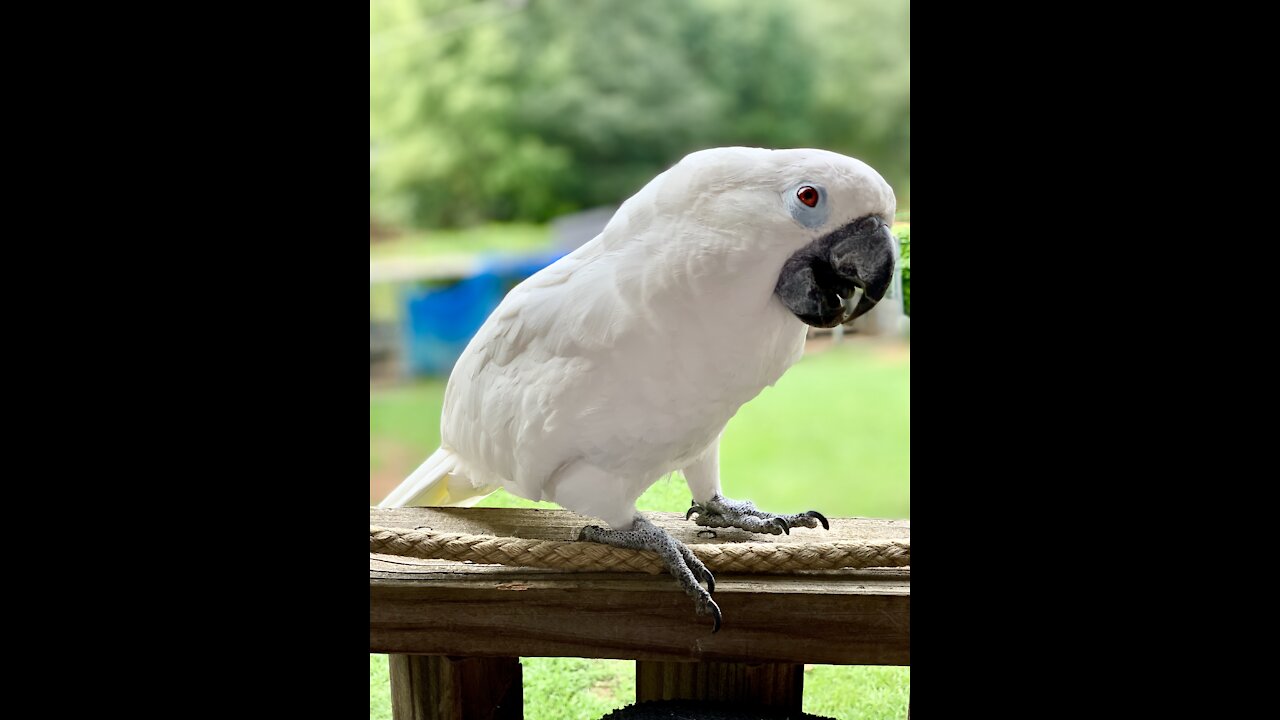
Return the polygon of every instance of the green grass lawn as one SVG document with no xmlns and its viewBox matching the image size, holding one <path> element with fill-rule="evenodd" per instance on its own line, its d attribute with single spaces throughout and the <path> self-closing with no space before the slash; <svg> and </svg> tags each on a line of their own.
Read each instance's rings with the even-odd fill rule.
<svg viewBox="0 0 1280 720">
<path fill-rule="evenodd" d="M 830 516 L 909 517 L 909 357 L 907 353 L 854 341 L 804 358 L 777 383 L 741 409 L 726 430 L 721 448 L 722 486 L 727 497 L 753 500 L 761 508 L 786 513 L 816 509 Z M 565 658 L 524 658 L 526 719 L 535 720 L 594 719 L 634 701 L 634 663 L 624 661 Z M 388 390 L 370 391 L 370 472 L 403 477 L 436 448 L 444 380 L 426 380 Z M 840 718 L 904 718 L 909 688 L 909 668 L 816 666 L 806 673 L 804 711 Z M 690 493 L 679 474 L 654 485 L 638 500 L 639 509 L 682 512 L 690 505 Z M 390 717 L 385 656 L 371 655 L 371 718 Z M 535 503 L 498 491 L 480 503 L 481 507 L 557 507 L 549 503 Z"/>
</svg>

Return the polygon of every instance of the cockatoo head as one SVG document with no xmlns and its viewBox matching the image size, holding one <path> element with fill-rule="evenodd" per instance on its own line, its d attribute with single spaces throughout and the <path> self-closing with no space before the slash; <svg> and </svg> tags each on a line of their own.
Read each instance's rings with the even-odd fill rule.
<svg viewBox="0 0 1280 720">
<path fill-rule="evenodd" d="M 660 192 L 671 200 L 693 198 L 691 218 L 732 245 L 732 253 L 748 253 L 757 261 L 778 268 L 773 294 L 801 321 L 816 327 L 833 327 L 871 310 L 890 288 L 894 266 L 894 238 L 890 231 L 897 201 L 892 189 L 874 169 L 859 160 L 828 151 L 813 149 L 772 150 L 736 147 L 705 150 L 690 154 L 665 174 Z"/>
</svg>

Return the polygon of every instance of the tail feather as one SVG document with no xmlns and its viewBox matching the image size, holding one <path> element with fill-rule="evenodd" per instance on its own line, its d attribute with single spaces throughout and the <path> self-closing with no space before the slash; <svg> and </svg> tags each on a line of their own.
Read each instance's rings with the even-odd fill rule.
<svg viewBox="0 0 1280 720">
<path fill-rule="evenodd" d="M 491 491 L 475 488 L 464 478 L 458 476 L 459 464 L 455 455 L 443 447 L 438 449 L 430 456 L 399 485 L 380 502 L 378 507 L 383 508 L 413 506 L 458 506 L 469 507 L 477 503 Z"/>
</svg>

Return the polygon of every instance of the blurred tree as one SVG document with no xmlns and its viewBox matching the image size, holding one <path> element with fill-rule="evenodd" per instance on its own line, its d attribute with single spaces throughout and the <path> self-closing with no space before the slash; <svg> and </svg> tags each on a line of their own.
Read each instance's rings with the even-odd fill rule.
<svg viewBox="0 0 1280 720">
<path fill-rule="evenodd" d="M 524 68 L 515 86 L 518 112 L 511 122 L 519 136 L 536 137 L 563 151 L 569 165 L 552 179 L 554 196 L 566 200 L 567 207 L 546 207 L 540 215 L 567 209 L 620 201 L 630 195 L 677 157 L 702 145 L 718 121 L 717 91 L 690 61 L 686 38 L 709 25 L 704 9 L 686 0 L 652 0 L 645 2 L 618 2 L 614 0 L 542 0 L 531 3 L 527 17 L 511 32 Z"/>
<path fill-rule="evenodd" d="M 440 0 L 374 0 L 370 17 L 370 134 L 377 153 L 371 172 L 371 214 L 400 223 L 421 226 L 456 225 L 487 219 L 543 219 L 581 207 L 620 202 L 689 150 L 740 143 L 770 147 L 820 146 L 865 158 L 897 186 L 906 179 L 909 112 L 907 5 L 893 1 L 772 3 L 749 0 L 645 0 L 490 0 L 465 3 Z"/>
<path fill-rule="evenodd" d="M 877 169 L 895 189 L 900 209 L 909 207 L 910 127 L 910 3 L 887 0 L 841 0 L 805 4 L 806 11 L 800 27 L 806 45 L 813 48 L 823 67 L 815 73 L 814 137 L 827 148 L 860 158 Z"/>
</svg>

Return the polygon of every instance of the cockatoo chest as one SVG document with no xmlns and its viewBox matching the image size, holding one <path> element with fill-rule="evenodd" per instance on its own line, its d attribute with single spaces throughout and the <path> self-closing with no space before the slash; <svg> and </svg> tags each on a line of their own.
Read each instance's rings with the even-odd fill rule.
<svg viewBox="0 0 1280 720">
<path fill-rule="evenodd" d="M 666 349 L 661 355 L 625 347 L 614 357 L 625 368 L 604 391 L 615 422 L 602 428 L 599 449 L 622 465 L 660 473 L 684 467 L 711 444 L 740 407 L 776 381 L 801 356 L 807 328 L 779 306 L 750 318 L 736 318 L 708 325 L 692 323 L 635 342 L 659 343 Z"/>
</svg>

